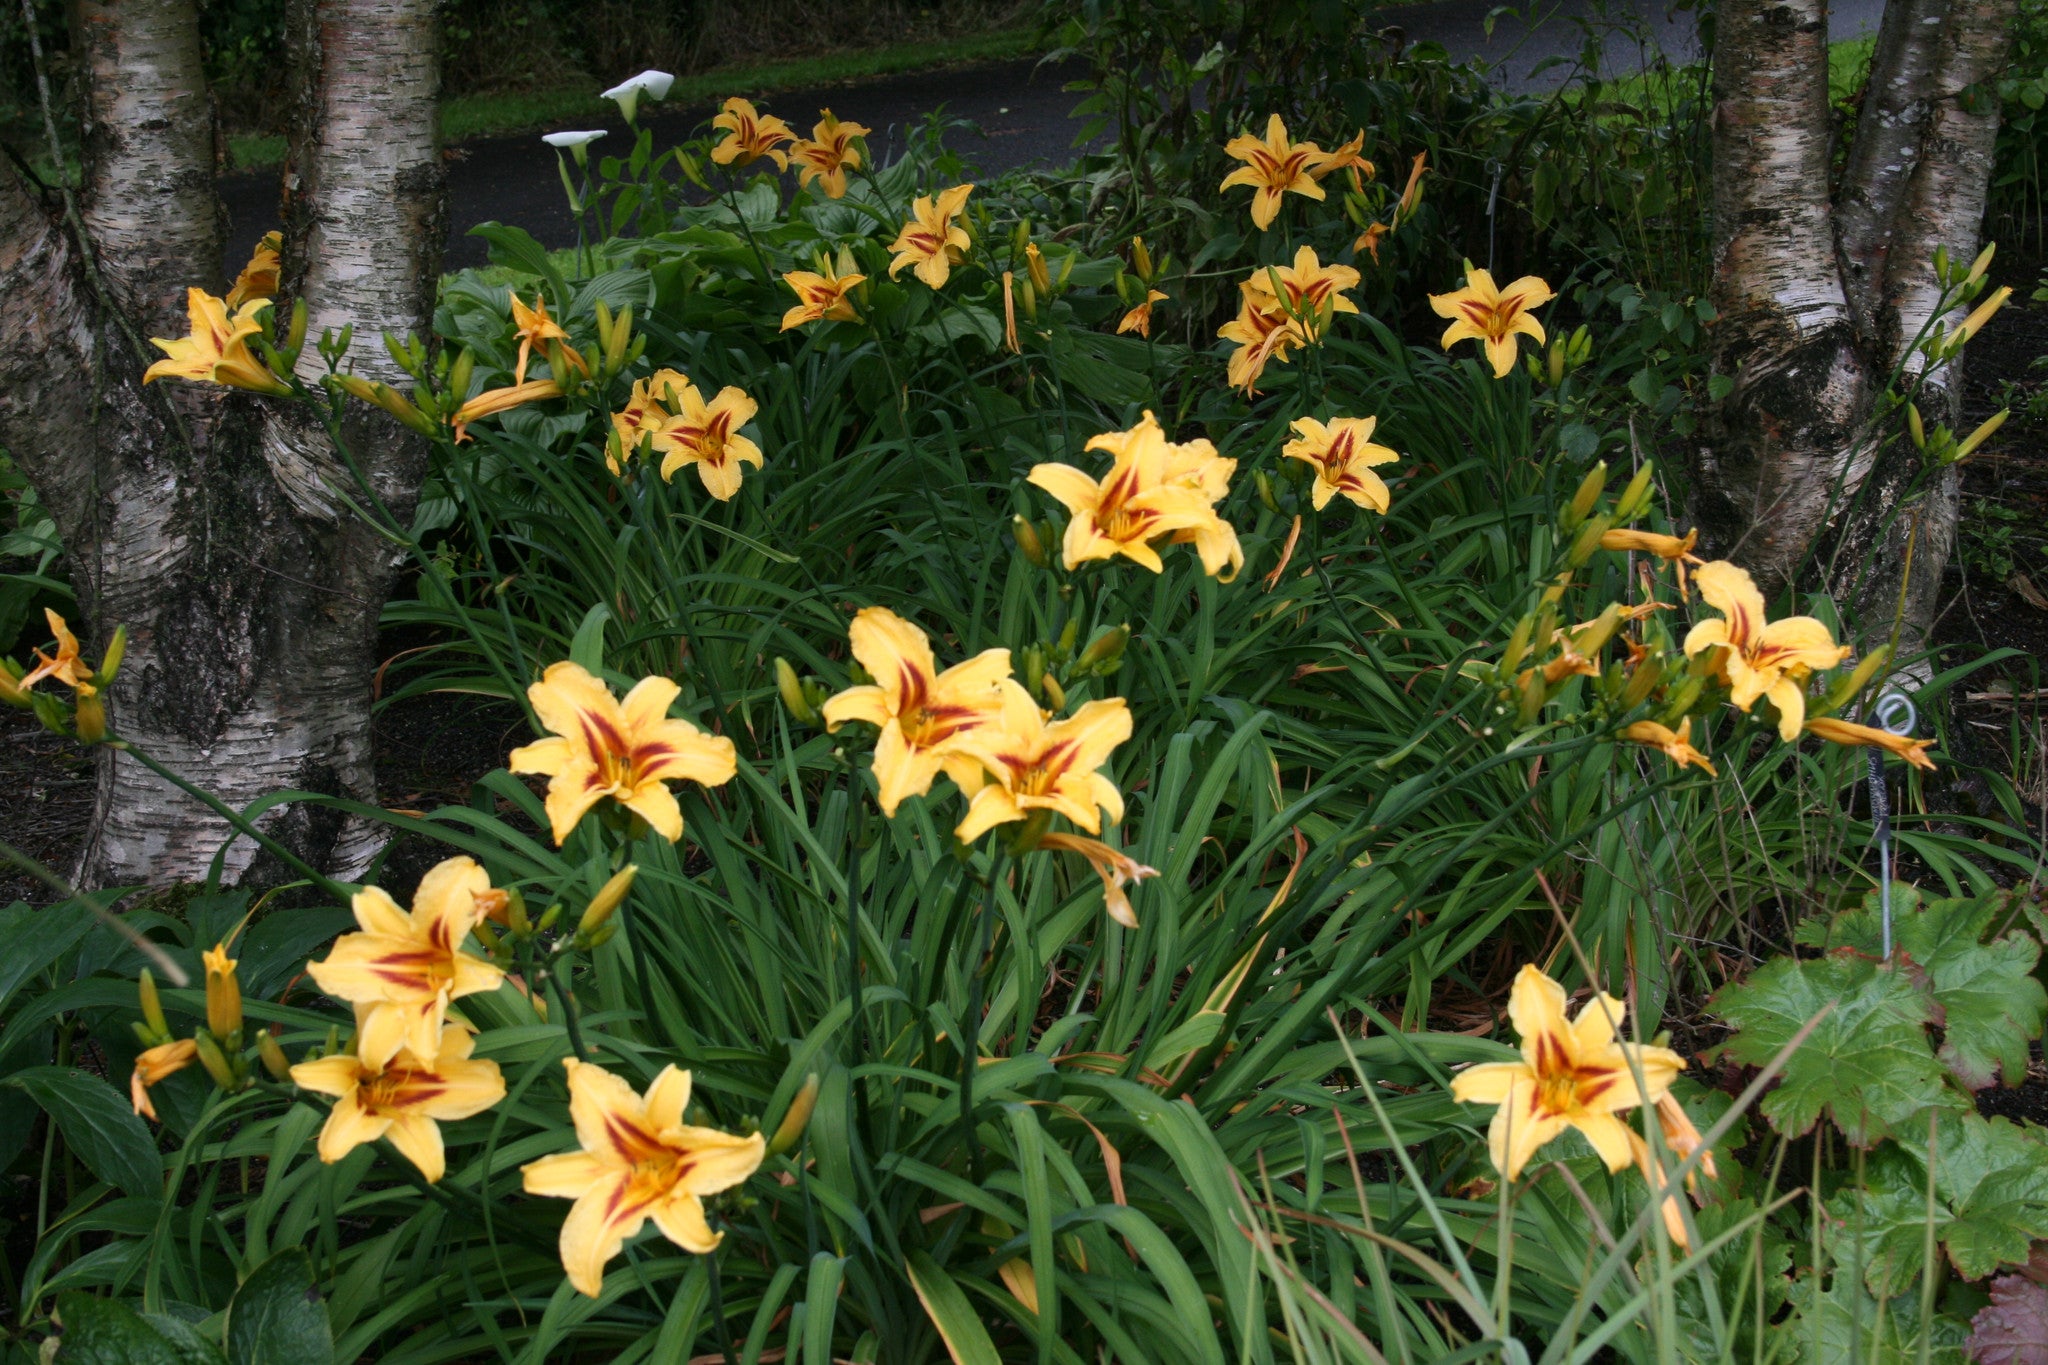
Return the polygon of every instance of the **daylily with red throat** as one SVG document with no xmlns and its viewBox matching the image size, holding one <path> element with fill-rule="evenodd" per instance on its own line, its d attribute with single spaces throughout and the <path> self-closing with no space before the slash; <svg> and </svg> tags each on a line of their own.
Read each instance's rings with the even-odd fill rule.
<svg viewBox="0 0 2048 1365">
<path fill-rule="evenodd" d="M 1132 720 L 1124 700 L 1116 698 L 1086 702 L 1071 717 L 1049 724 L 1029 693 L 1012 679 L 1002 681 L 1003 708 L 998 722 L 961 739 L 961 747 L 981 763 L 989 779 L 975 793 L 954 835 L 967 844 L 995 826 L 1028 819 L 1036 810 L 1060 814 L 1091 834 L 1100 833 L 1104 812 L 1112 824 L 1122 818 L 1124 803 L 1115 783 L 1097 771 L 1132 733 Z"/>
<path fill-rule="evenodd" d="M 691 1072 L 668 1066 L 655 1076 L 642 1097 L 619 1075 L 567 1058 L 570 1112 L 583 1151 L 546 1156 L 522 1167 L 526 1193 L 576 1200 L 561 1230 L 559 1248 L 565 1272 L 575 1290 L 595 1298 L 602 1290 L 605 1265 L 651 1217 L 663 1235 L 692 1254 L 716 1251 L 724 1235 L 711 1229 L 701 1200 L 741 1184 L 759 1168 L 767 1148 L 762 1133 L 741 1137 L 683 1122 L 691 1091 Z"/>
<path fill-rule="evenodd" d="M 673 843 L 683 836 L 680 806 L 665 784 L 687 779 L 705 786 L 720 786 L 736 775 L 736 750 L 730 738 L 705 734 L 690 722 L 666 716 L 681 689 L 667 677 L 644 677 L 622 700 L 615 698 L 606 684 L 572 661 L 550 665 L 541 679 L 527 689 L 537 718 L 552 735 L 512 751 L 507 764 L 512 772 L 549 776 L 546 806 L 556 844 L 564 844 L 584 815 L 600 801 L 611 797 Z"/>
<path fill-rule="evenodd" d="M 735 386 L 726 386 L 707 404 L 695 385 L 686 385 L 678 396 L 679 411 L 652 435 L 654 449 L 664 455 L 659 472 L 666 483 L 684 466 L 695 465 L 705 490 L 717 501 L 728 501 L 739 492 L 743 478 L 742 465 L 762 466 L 764 458 L 758 445 L 737 431 L 757 413 L 758 403 Z"/>
<path fill-rule="evenodd" d="M 500 967 L 462 951 L 462 945 L 488 908 L 483 899 L 492 891 L 488 874 L 471 858 L 460 856 L 440 862 L 421 879 L 408 914 L 380 887 L 369 886 L 353 895 L 352 908 L 361 931 L 341 936 L 323 960 L 308 963 L 308 970 L 323 992 L 358 1006 L 357 1054 L 371 1069 L 382 1067 L 405 1048 L 423 1065 L 437 1058 L 450 1003 L 464 996 L 497 989 L 506 975 Z"/>
<path fill-rule="evenodd" d="M 1099 481 L 1063 462 L 1034 465 L 1027 481 L 1058 498 L 1071 514 L 1063 541 L 1063 562 L 1068 571 L 1089 560 L 1126 556 L 1156 573 L 1165 566 L 1150 541 L 1187 531 L 1211 575 L 1243 561 L 1235 533 L 1211 508 L 1221 490 L 1210 491 L 1204 481 L 1219 472 L 1225 488 L 1235 461 L 1185 460 L 1186 448 L 1169 446 L 1149 413 L 1129 432 L 1105 433 L 1089 440 L 1088 448 L 1110 450 L 1116 461 Z"/>
<path fill-rule="evenodd" d="M 847 187 L 847 170 L 860 168 L 862 164 L 860 149 L 853 145 L 854 139 L 865 137 L 871 130 L 862 124 L 839 121 L 829 109 L 821 110 L 821 119 L 814 127 L 811 139 L 795 141 L 789 158 L 800 166 L 800 186 L 818 181 L 828 197 L 834 199 L 843 198 Z"/>
<path fill-rule="evenodd" d="M 474 1042 L 467 1028 L 452 1023 L 441 1030 L 430 1061 L 404 1048 L 383 1062 L 371 1063 L 357 1053 L 343 1052 L 294 1065 L 289 1072 L 299 1088 L 336 1097 L 317 1142 L 321 1162 L 336 1163 L 358 1146 L 385 1138 L 432 1183 L 445 1174 L 445 1147 L 438 1124 L 479 1115 L 503 1098 L 507 1090 L 496 1062 L 470 1057 Z M 358 1005 L 359 1031 L 364 1010 Z"/>
<path fill-rule="evenodd" d="M 1390 506 L 1390 491 L 1371 467 L 1399 460 L 1397 451 L 1371 442 L 1377 418 L 1335 417 L 1327 424 L 1312 418 L 1300 418 L 1289 424 L 1298 437 L 1285 445 L 1281 454 L 1308 462 L 1316 471 L 1311 503 L 1319 512 L 1339 493 L 1357 505 L 1385 514 Z"/>
<path fill-rule="evenodd" d="M 663 368 L 635 382 L 625 407 L 612 415 L 612 424 L 620 446 L 619 457 L 630 457 L 638 453 L 643 443 L 657 432 L 681 410 L 680 393 L 691 384 L 686 375 L 674 369 Z M 621 472 L 615 456 L 608 452 L 607 459 L 614 474 Z"/>
<path fill-rule="evenodd" d="M 919 628 L 883 607 L 862 608 L 849 627 L 850 651 L 875 682 L 845 689 L 824 703 L 823 716 L 829 733 L 850 721 L 864 721 L 880 728 L 873 760 L 881 810 L 892 818 L 903 798 L 926 793 L 941 770 L 969 794 L 981 785 L 980 763 L 959 749 L 959 741 L 1000 718 L 1003 698 L 999 685 L 1011 672 L 1010 651 L 996 647 L 939 673 L 927 636 Z"/>
<path fill-rule="evenodd" d="M 913 266 L 916 277 L 934 290 L 945 286 L 952 266 L 962 261 L 973 240 L 965 230 L 952 224 L 975 187 L 971 184 L 952 187 L 935 197 L 921 196 L 912 203 L 912 219 L 904 224 L 890 249 L 895 253 L 888 272 L 893 280 L 906 265 Z"/>
<path fill-rule="evenodd" d="M 1765 600 L 1746 571 L 1728 561 L 1713 561 L 1698 568 L 1693 577 L 1703 601 L 1724 614 L 1695 624 L 1686 636 L 1682 650 L 1688 658 L 1708 649 L 1722 648 L 1720 675 L 1730 688 L 1730 703 L 1747 713 L 1759 697 L 1768 699 L 1778 709 L 1780 738 L 1789 743 L 1798 737 L 1805 717 L 1805 680 L 1814 669 L 1833 669 L 1853 652 L 1849 646 L 1836 646 L 1827 625 L 1812 617 L 1798 615 L 1767 624 Z"/>
<path fill-rule="evenodd" d="M 1545 340 L 1545 331 L 1530 312 L 1555 297 L 1546 282 L 1536 276 L 1524 276 L 1499 289 L 1488 271 L 1475 268 L 1468 271 L 1466 286 L 1447 294 L 1429 296 L 1430 306 L 1441 317 L 1453 320 L 1440 339 L 1445 350 L 1467 339 L 1480 341 L 1496 378 L 1504 378 L 1513 368 L 1517 354 L 1516 335 L 1528 335 L 1540 346 Z"/>
<path fill-rule="evenodd" d="M 1519 971 L 1510 995 L 1509 1015 L 1521 1040 L 1521 1061 L 1475 1065 L 1453 1076 L 1452 1094 L 1459 1102 L 1497 1104 L 1489 1132 L 1490 1160 L 1507 1180 L 1516 1180 L 1537 1149 L 1573 1127 L 1587 1139 L 1612 1173 L 1621 1171 L 1635 1159 L 1629 1126 L 1618 1114 L 1662 1099 L 1686 1061 L 1667 1048 L 1620 1042 L 1617 1031 L 1628 1009 L 1623 1001 L 1598 993 L 1568 1022 L 1564 987 L 1530 964 Z"/>
<path fill-rule="evenodd" d="M 1297 250 L 1291 266 L 1274 266 L 1255 271 L 1248 282 L 1251 288 L 1283 301 L 1294 336 L 1304 344 L 1315 344 L 1321 341 L 1326 314 L 1358 313 L 1357 305 L 1342 292 L 1359 284 L 1362 275 L 1355 269 L 1344 265 L 1322 265 L 1314 249 L 1304 245 Z"/>
<path fill-rule="evenodd" d="M 223 302 L 226 311 L 233 312 L 251 301 L 274 298 L 279 285 L 282 241 L 281 232 L 273 230 L 260 239 L 247 264 L 243 267 Z"/>
<path fill-rule="evenodd" d="M 1226 143 L 1225 154 L 1248 164 L 1225 177 L 1218 190 L 1244 185 L 1256 189 L 1250 212 L 1255 226 L 1262 231 L 1270 227 L 1279 210 L 1283 195 L 1290 192 L 1319 201 L 1326 197 L 1313 172 L 1322 165 L 1327 155 L 1313 142 L 1291 143 L 1283 120 L 1277 113 L 1270 115 L 1263 139 L 1245 133 Z"/>
<path fill-rule="evenodd" d="M 152 338 L 150 342 L 164 352 L 167 358 L 150 365 L 144 372 L 144 384 L 160 378 L 176 378 L 224 385 L 278 396 L 290 395 L 291 388 L 250 351 L 249 338 L 263 332 L 260 315 L 271 306 L 268 298 L 254 298 L 243 303 L 231 316 L 225 302 L 195 287 L 187 290 L 190 335 L 181 339 Z"/>
<path fill-rule="evenodd" d="M 820 272 L 792 271 L 781 276 L 797 295 L 799 302 L 783 314 L 780 330 L 784 331 L 818 321 L 858 321 L 859 317 L 847 295 L 867 278 L 860 273 L 839 273 L 833 262 L 820 260 Z"/>
<path fill-rule="evenodd" d="M 1218 329 L 1219 338 L 1239 343 L 1228 362 L 1227 375 L 1229 385 L 1251 394 L 1268 361 L 1287 361 L 1289 348 L 1299 339 L 1271 287 L 1260 287 L 1261 275 L 1240 283 L 1240 310 L 1236 317 Z"/>
<path fill-rule="evenodd" d="M 787 168 L 789 156 L 780 148 L 795 139 L 792 131 L 780 117 L 760 115 L 751 101 L 733 96 L 725 101 L 721 111 L 712 121 L 712 127 L 726 131 L 726 136 L 712 151 L 711 158 L 716 164 L 742 167 L 764 157 L 773 161 L 779 171 Z"/>
</svg>

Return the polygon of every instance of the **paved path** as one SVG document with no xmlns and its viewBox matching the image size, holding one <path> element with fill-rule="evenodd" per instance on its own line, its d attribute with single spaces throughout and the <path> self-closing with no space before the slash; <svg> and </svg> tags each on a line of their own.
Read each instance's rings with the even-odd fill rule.
<svg viewBox="0 0 2048 1365">
<path fill-rule="evenodd" d="M 948 141 L 985 176 L 1028 165 L 1058 166 L 1071 160 L 1078 125 L 1067 117 L 1080 96 L 1062 87 L 1084 72 L 1078 64 L 1056 68 L 1025 60 L 776 93 L 757 99 L 759 106 L 806 133 L 822 106 L 875 129 L 869 144 L 885 162 L 903 147 L 906 133 L 938 109 L 976 124 L 980 134 L 954 133 Z M 1487 34 L 1486 19 L 1499 0 L 1434 0 L 1382 11 L 1385 24 L 1409 44 L 1436 43 L 1456 59 L 1480 58 L 1494 64 L 1493 79 L 1509 90 L 1545 90 L 1561 84 L 1580 51 L 1596 5 L 1592 0 L 1550 0 L 1532 5 L 1526 18 L 1502 15 Z M 444 263 L 449 270 L 485 263 L 483 243 L 465 232 L 476 223 L 492 219 L 520 225 L 551 246 L 574 243 L 574 229 L 555 170 L 554 153 L 533 134 L 474 141 L 449 151 L 450 234 Z M 1596 9 L 1621 26 L 1609 30 L 1604 74 L 1617 75 L 1638 69 L 1656 47 L 1682 61 L 1699 56 L 1693 12 L 1668 14 L 1663 0 L 1611 0 Z M 227 177 L 220 185 L 232 223 L 228 272 L 230 277 L 261 234 L 275 224 L 276 177 L 267 171 Z M 1831 17 L 1831 36 L 1837 40 L 1875 31 L 1885 0 L 1840 0 Z M 714 110 L 653 106 L 657 145 L 699 132 Z M 630 145 L 614 105 L 593 95 L 587 127 L 613 130 L 596 148 L 625 151 Z"/>
</svg>

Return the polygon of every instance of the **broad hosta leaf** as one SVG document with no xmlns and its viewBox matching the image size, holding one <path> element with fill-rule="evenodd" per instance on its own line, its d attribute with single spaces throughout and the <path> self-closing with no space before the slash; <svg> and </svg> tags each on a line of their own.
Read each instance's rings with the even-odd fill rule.
<svg viewBox="0 0 2048 1365">
<path fill-rule="evenodd" d="M 47 967 L 86 934 L 94 922 L 91 910 L 83 901 L 73 900 L 45 909 L 32 909 L 22 902 L 0 909 L 0 941 L 8 945 L 4 958 L 0 958 L 0 1009 L 24 980 Z"/>
<path fill-rule="evenodd" d="M 2020 1276 L 2010 1275 L 1993 1280 L 1989 1288 L 1991 1302 L 1974 1316 L 1968 1346 L 1970 1359 L 1984 1365 L 2048 1365 L 2048 1289 Z"/>
<path fill-rule="evenodd" d="M 1927 996 L 1905 974 L 1856 955 L 1840 954 L 1812 961 L 1775 958 L 1743 983 L 1723 988 L 1710 1003 L 1714 1011 L 1739 1030 L 1723 1047 L 1738 1062 L 1762 1066 L 1778 1054 L 1806 1023 L 1831 1004 L 1833 1008 L 1785 1064 L 1779 1085 L 1763 1098 L 1760 1109 L 1776 1130 L 1789 1136 L 1805 1135 L 1825 1112 L 1853 1145 L 1867 1148 L 1931 1106 L 1961 1102 L 1944 1084 L 1925 1031 L 1931 1007 Z"/>
<path fill-rule="evenodd" d="M 1927 987 L 1940 1008 L 1933 1021 L 1944 1029 L 1939 1058 L 1968 1089 L 1983 1089 L 2002 1076 L 2015 1085 L 2026 1073 L 2029 1043 L 2039 1036 L 2048 1017 L 2048 992 L 2032 974 L 2040 955 L 2039 943 L 2022 927 L 1985 943 L 1986 933 L 2014 919 L 2011 893 L 2002 891 L 1971 899 L 1924 899 L 1914 887 L 1893 885 L 1894 947 L 1925 973 Z M 1825 932 L 1825 947 L 1851 949 L 1874 957 L 1882 951 L 1881 900 L 1872 891 L 1860 909 L 1840 915 Z M 1801 937 L 1809 941 L 1821 936 L 1810 931 Z"/>
<path fill-rule="evenodd" d="M 57 1315 L 62 1325 L 54 1360 L 59 1365 L 224 1365 L 220 1350 L 188 1324 L 160 1316 L 143 1317 L 122 1303 L 76 1291 L 59 1294 Z"/>
<path fill-rule="evenodd" d="M 83 1071 L 44 1065 L 17 1072 L 0 1083 L 24 1089 L 54 1120 L 70 1148 L 94 1175 L 137 1196 L 156 1197 L 163 1192 L 163 1165 L 154 1140 L 125 1097 L 115 1092 L 108 1083 Z"/>
<path fill-rule="evenodd" d="M 287 1362 L 291 1365 L 332 1365 L 333 1339 L 326 1309 L 317 1289 L 310 1260 L 303 1250 L 295 1248 L 277 1253 L 257 1267 L 236 1291 L 228 1311 L 226 1335 L 230 1365 L 268 1365 L 272 1362 Z"/>
</svg>

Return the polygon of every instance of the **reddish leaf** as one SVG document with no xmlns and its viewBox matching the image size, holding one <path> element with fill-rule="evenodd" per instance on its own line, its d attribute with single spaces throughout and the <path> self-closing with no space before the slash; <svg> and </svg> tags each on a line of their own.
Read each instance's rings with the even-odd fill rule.
<svg viewBox="0 0 2048 1365">
<path fill-rule="evenodd" d="M 2048 1365 L 2048 1289 L 2017 1275 L 2005 1275 L 1993 1280 L 1989 1287 L 1991 1303 L 1976 1314 L 1968 1344 L 1969 1358 L 1984 1365 Z"/>
</svg>

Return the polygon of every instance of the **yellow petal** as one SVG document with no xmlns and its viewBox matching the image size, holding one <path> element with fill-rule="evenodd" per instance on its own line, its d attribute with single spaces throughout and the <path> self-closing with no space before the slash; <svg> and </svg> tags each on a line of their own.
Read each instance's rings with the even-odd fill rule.
<svg viewBox="0 0 2048 1365">
<path fill-rule="evenodd" d="M 633 1197 L 631 1175 L 623 1171 L 607 1176 L 576 1201 L 562 1227 L 558 1247 L 568 1280 L 579 1292 L 595 1298 L 602 1290 L 605 1264 L 620 1251 L 626 1239 L 638 1233 L 650 1211 L 648 1203 Z"/>
<path fill-rule="evenodd" d="M 645 1092 L 645 1110 L 648 1124 L 658 1132 L 680 1126 L 692 1091 L 692 1072 L 670 1064 L 657 1074 Z"/>
<path fill-rule="evenodd" d="M 853 686 L 843 690 L 826 701 L 821 710 L 829 732 L 834 732 L 848 721 L 862 721 L 879 726 L 885 724 L 893 713 L 881 686 L 869 684 Z"/>
<path fill-rule="evenodd" d="M 445 1149 L 439 1128 L 435 1120 L 416 1114 L 404 1114 L 392 1118 L 385 1135 L 399 1152 L 417 1168 L 429 1183 L 438 1182 L 445 1172 Z"/>
<path fill-rule="evenodd" d="M 671 706 L 680 694 L 681 688 L 669 678 L 653 675 L 641 679 L 621 701 L 620 708 L 627 730 L 635 735 L 664 721 Z"/>
<path fill-rule="evenodd" d="M 1525 1064 L 1517 1062 L 1499 1062 L 1474 1065 L 1454 1075 L 1452 1079 L 1452 1095 L 1455 1100 L 1466 1103 L 1501 1104 L 1506 1102 L 1517 1081 L 1533 1081 L 1533 1074 Z"/>
<path fill-rule="evenodd" d="M 577 752 L 566 738 L 549 736 L 511 751 L 507 764 L 509 771 L 519 774 L 557 775 L 577 760 Z"/>
<path fill-rule="evenodd" d="M 660 781 L 650 781 L 640 785 L 623 798 L 621 804 L 641 817 L 653 831 L 672 843 L 679 842 L 684 834 L 683 818 L 676 797 Z"/>
<path fill-rule="evenodd" d="M 1611 1172 L 1618 1172 L 1633 1163 L 1633 1153 L 1630 1142 L 1630 1129 L 1614 1114 L 1579 1114 L 1570 1121 L 1595 1149 Z"/>
<path fill-rule="evenodd" d="M 1778 730 L 1782 741 L 1789 743 L 1796 741 L 1805 718 L 1805 691 L 1803 685 L 1788 677 L 1781 677 L 1763 693 L 1779 711 Z"/>
<path fill-rule="evenodd" d="M 619 1167 L 590 1152 L 572 1152 L 545 1156 L 522 1167 L 524 1192 L 539 1196 L 579 1199 L 607 1176 L 617 1173 Z"/>
<path fill-rule="evenodd" d="M 367 886 L 352 897 L 351 906 L 360 928 L 368 933 L 404 937 L 412 932 L 412 918 L 379 886 Z"/>
<path fill-rule="evenodd" d="M 651 1213 L 657 1227 L 670 1241 L 695 1254 L 707 1254 L 716 1250 L 724 1234 L 711 1231 L 700 1199 L 693 1195 L 679 1194 L 656 1206 Z"/>
<path fill-rule="evenodd" d="M 320 1159 L 326 1163 L 337 1162 L 358 1146 L 382 1138 L 391 1125 L 391 1120 L 367 1114 L 354 1093 L 337 1100 L 320 1133 L 317 1148 Z"/>
<path fill-rule="evenodd" d="M 1565 1014 L 1566 994 L 1563 987 L 1532 964 L 1525 964 L 1519 971 L 1511 989 L 1508 1013 L 1519 1037 L 1524 1059 L 1541 1074 L 1548 1059 L 1567 1055 L 1570 1045 Z"/>
<path fill-rule="evenodd" d="M 354 1055 L 343 1053 L 320 1058 L 298 1064 L 291 1068 L 291 1076 L 295 1084 L 306 1090 L 337 1097 L 343 1096 L 356 1087 L 362 1070 L 361 1064 Z"/>
<path fill-rule="evenodd" d="M 716 1194 L 740 1184 L 758 1169 L 765 1155 L 766 1137 L 760 1133 L 738 1136 L 712 1129 L 682 1126 L 672 1128 L 663 1135 L 668 1143 L 688 1153 L 690 1160 L 688 1172 L 679 1187 L 700 1195 Z"/>
</svg>

